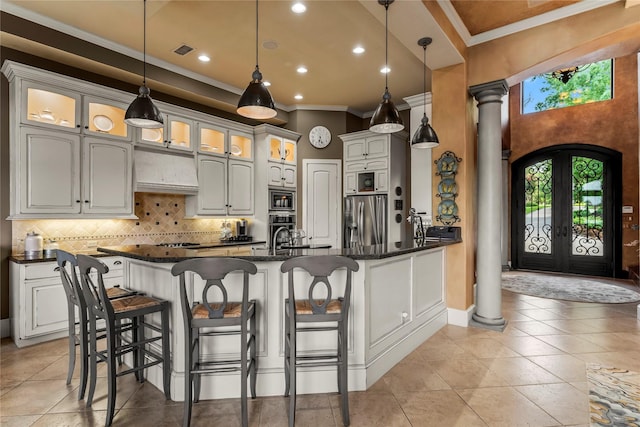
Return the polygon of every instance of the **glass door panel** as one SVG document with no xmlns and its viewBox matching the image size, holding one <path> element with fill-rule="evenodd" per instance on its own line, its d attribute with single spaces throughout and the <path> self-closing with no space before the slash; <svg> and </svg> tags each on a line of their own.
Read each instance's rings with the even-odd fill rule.
<svg viewBox="0 0 640 427">
<path fill-rule="evenodd" d="M 141 131 L 141 137 L 142 141 L 147 142 L 154 143 L 160 145 L 164 144 L 164 128 L 159 128 L 152 129 L 142 128 Z"/>
<path fill-rule="evenodd" d="M 230 148 L 229 152 L 232 157 L 244 159 L 252 159 L 252 138 L 244 135 L 234 134 L 230 134 Z"/>
<path fill-rule="evenodd" d="M 200 129 L 200 138 L 199 149 L 200 151 L 214 154 L 225 155 L 225 142 L 226 132 L 218 129 L 204 127 Z"/>
<path fill-rule="evenodd" d="M 284 153 L 283 157 L 285 162 L 292 163 L 296 163 L 296 146 L 295 142 L 287 140 L 284 140 Z"/>
<path fill-rule="evenodd" d="M 104 134 L 116 136 L 124 138 L 128 138 L 128 127 L 124 121 L 125 111 L 124 109 L 111 105 L 95 102 L 88 102 L 88 122 L 85 126 L 85 129 L 100 134 Z"/>
<path fill-rule="evenodd" d="M 177 120 L 170 120 L 169 124 L 170 132 L 170 137 L 171 145 L 175 148 L 180 148 L 187 149 L 191 148 L 191 125 L 185 121 Z"/>
<path fill-rule="evenodd" d="M 27 90 L 27 115 L 26 119 L 29 121 L 68 128 L 76 128 L 77 116 L 76 118 L 77 106 L 77 100 L 76 98 L 45 90 L 29 87 Z"/>
<path fill-rule="evenodd" d="M 590 256 L 602 257 L 604 253 L 603 246 L 605 231 L 603 225 L 603 201 L 606 196 L 603 190 L 603 176 L 604 166 L 603 162 L 593 158 L 572 156 L 572 219 L 571 223 L 572 235 L 572 255 L 589 257 Z"/>
<path fill-rule="evenodd" d="M 553 228 L 552 209 L 553 192 L 552 159 L 546 159 L 526 167 L 524 181 L 524 239 L 523 244 L 525 253 L 552 254 L 553 240 Z"/>
<path fill-rule="evenodd" d="M 270 142 L 270 153 L 269 160 L 275 161 L 279 161 L 283 160 L 282 153 L 281 155 L 282 146 L 282 142 L 281 138 L 271 137 Z"/>
</svg>

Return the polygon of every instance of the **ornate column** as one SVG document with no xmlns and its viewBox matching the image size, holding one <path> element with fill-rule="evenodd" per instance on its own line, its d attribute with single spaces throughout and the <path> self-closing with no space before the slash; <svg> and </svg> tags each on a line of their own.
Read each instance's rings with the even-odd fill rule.
<svg viewBox="0 0 640 427">
<path fill-rule="evenodd" d="M 502 261 L 501 240 L 502 228 L 502 180 L 501 111 L 502 97 L 509 92 L 506 80 L 500 80 L 470 87 L 469 90 L 478 102 L 478 136 L 477 179 L 477 249 L 476 253 L 477 285 L 476 310 L 472 317 L 470 325 L 503 331 L 507 323 L 501 313 L 501 283 Z"/>
</svg>

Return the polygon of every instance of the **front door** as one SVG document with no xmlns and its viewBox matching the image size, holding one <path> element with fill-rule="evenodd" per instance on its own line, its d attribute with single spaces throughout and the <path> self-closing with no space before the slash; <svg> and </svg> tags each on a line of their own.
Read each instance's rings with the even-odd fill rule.
<svg viewBox="0 0 640 427">
<path fill-rule="evenodd" d="M 614 213 L 621 210 L 621 156 L 617 152 L 597 146 L 571 144 L 552 147 L 534 152 L 515 162 L 512 169 L 512 264 L 516 268 L 613 277 L 620 271 L 621 235 L 620 222 Z"/>
</svg>

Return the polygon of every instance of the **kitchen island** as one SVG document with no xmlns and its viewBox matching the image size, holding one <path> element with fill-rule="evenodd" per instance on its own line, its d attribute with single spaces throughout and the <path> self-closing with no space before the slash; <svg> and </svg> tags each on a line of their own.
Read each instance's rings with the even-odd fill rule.
<svg viewBox="0 0 640 427">
<path fill-rule="evenodd" d="M 179 279 L 172 276 L 170 270 L 176 262 L 196 257 L 236 257 L 254 262 L 259 272 L 250 279 L 251 297 L 258 302 L 258 370 L 257 389 L 259 395 L 281 395 L 284 390 L 283 343 L 284 301 L 287 296 L 287 276 L 280 272 L 281 262 L 292 257 L 311 255 L 343 255 L 355 259 L 361 268 L 353 276 L 349 332 L 349 390 L 366 390 L 391 368 L 447 323 L 444 270 L 446 246 L 460 242 L 455 240 L 437 240 L 417 244 L 413 241 L 346 249 L 290 249 L 274 251 L 243 246 L 224 248 L 171 248 L 143 245 L 97 248 L 100 252 L 123 257 L 124 283 L 128 287 L 171 302 L 172 398 L 179 401 L 184 399 L 184 342 L 182 316 L 179 304 Z M 335 368 L 318 367 L 300 370 L 298 374 L 298 393 L 323 393 L 337 390 Z M 239 397 L 240 381 L 237 372 L 203 377 L 201 395 L 203 399 Z M 321 352 L 335 347 L 335 333 L 325 332 L 299 338 L 299 352 Z M 204 358 L 212 360 L 238 353 L 238 341 L 228 337 L 202 347 Z M 188 294 L 201 295 L 204 284 L 200 278 L 189 275 L 187 279 Z M 157 386 L 161 385 L 161 370 L 154 367 L 148 373 L 147 379 Z M 241 281 L 241 275 L 230 274 L 226 281 Z M 337 270 L 334 274 L 339 283 L 345 272 Z M 240 298 L 230 292 L 230 298 Z"/>
</svg>

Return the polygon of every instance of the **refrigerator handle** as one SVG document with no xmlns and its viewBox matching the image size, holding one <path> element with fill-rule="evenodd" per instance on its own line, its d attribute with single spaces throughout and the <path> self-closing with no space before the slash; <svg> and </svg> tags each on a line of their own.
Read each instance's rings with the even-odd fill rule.
<svg viewBox="0 0 640 427">
<path fill-rule="evenodd" d="M 358 239 L 358 243 L 361 245 L 365 244 L 364 243 L 363 239 L 364 223 L 364 203 L 362 202 L 358 202 L 358 220 L 357 225 L 358 229 L 357 231 Z"/>
</svg>

